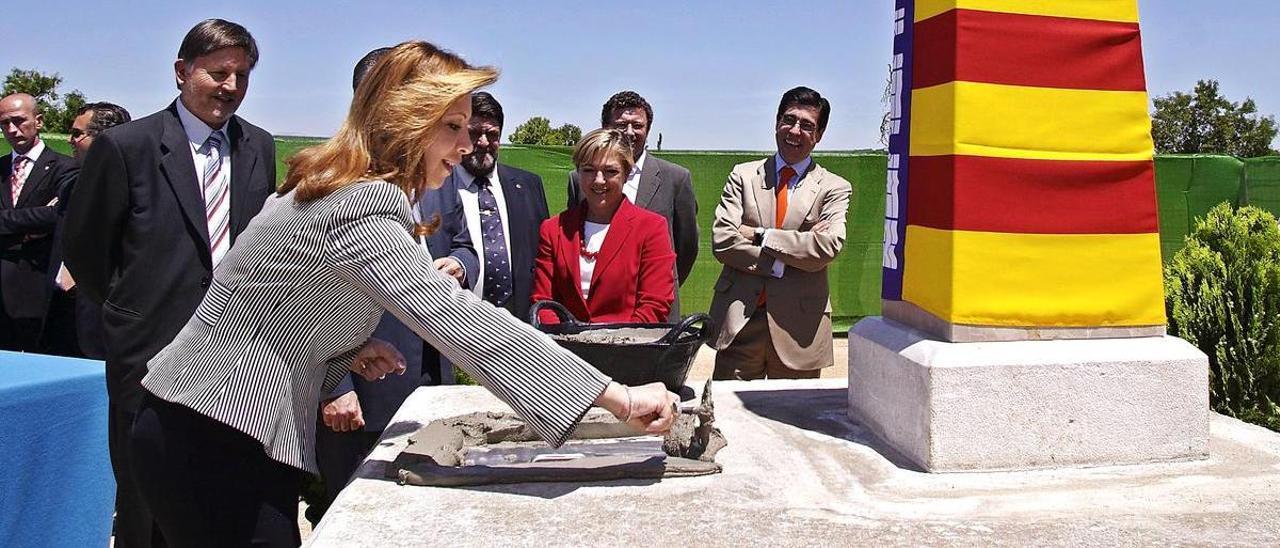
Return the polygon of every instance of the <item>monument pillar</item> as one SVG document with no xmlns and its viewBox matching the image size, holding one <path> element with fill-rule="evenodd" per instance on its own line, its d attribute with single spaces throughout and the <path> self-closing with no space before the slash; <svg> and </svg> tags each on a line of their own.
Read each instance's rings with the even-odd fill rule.
<svg viewBox="0 0 1280 548">
<path fill-rule="evenodd" d="M 850 414 L 927 471 L 947 471 L 1103 465 L 1200 458 L 1208 456 L 1208 359 L 1189 343 L 1166 335 L 1152 145 L 1136 0 L 897 0 L 884 250 L 883 317 L 868 318 L 850 329 Z"/>
</svg>

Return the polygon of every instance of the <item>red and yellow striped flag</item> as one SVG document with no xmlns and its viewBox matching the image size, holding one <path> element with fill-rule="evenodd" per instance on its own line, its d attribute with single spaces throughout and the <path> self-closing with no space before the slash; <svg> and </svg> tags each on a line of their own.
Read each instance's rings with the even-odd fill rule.
<svg viewBox="0 0 1280 548">
<path fill-rule="evenodd" d="M 1123 327 L 1156 326 L 1165 324 L 1151 135 L 1136 0 L 915 0 L 913 17 L 905 223 L 900 298 L 951 324 L 1009 327 Z"/>
</svg>

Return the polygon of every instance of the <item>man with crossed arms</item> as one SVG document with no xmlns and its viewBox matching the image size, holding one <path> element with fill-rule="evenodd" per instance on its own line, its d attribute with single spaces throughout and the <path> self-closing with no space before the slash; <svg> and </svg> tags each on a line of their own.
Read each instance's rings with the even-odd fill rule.
<svg viewBox="0 0 1280 548">
<path fill-rule="evenodd" d="M 852 190 L 849 182 L 818 165 L 810 155 L 824 133 L 830 114 L 830 103 L 813 89 L 798 87 L 784 93 L 777 111 L 775 131 L 777 153 L 769 158 L 735 166 L 728 177 L 713 225 L 713 254 L 724 266 L 715 288 L 710 314 L 717 331 L 710 344 L 718 350 L 713 379 L 814 378 L 834 362 L 827 268 L 841 250 L 845 237 L 845 219 Z"/>
</svg>

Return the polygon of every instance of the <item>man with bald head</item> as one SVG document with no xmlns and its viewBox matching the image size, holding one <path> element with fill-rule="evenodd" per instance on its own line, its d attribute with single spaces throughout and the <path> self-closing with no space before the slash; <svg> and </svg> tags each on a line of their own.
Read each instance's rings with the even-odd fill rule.
<svg viewBox="0 0 1280 548">
<path fill-rule="evenodd" d="M 58 220 L 57 199 L 59 191 L 74 180 L 78 172 L 76 164 L 71 158 L 53 151 L 41 140 L 39 133 L 43 128 L 43 117 L 33 96 L 18 92 L 0 99 L 0 129 L 12 149 L 11 153 L 0 158 L 0 175 L 4 180 L 0 187 L 0 349 L 16 351 L 37 351 L 39 345 L 41 328 L 45 318 L 54 282 L 48 275 L 53 232 Z"/>
</svg>

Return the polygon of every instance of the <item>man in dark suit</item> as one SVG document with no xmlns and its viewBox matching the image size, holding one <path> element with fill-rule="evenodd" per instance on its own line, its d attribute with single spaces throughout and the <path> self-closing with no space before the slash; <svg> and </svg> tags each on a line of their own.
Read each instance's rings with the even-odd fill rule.
<svg viewBox="0 0 1280 548">
<path fill-rule="evenodd" d="M 0 127 L 13 152 L 0 158 L 0 175 L 5 179 L 0 188 L 0 349 L 16 351 L 38 351 L 41 331 L 55 282 L 48 274 L 53 241 L 52 235 L 58 219 L 57 200 L 60 189 L 72 185 L 79 169 L 71 158 L 53 151 L 39 137 L 43 119 L 34 97 L 19 92 L 0 99 Z"/>
<path fill-rule="evenodd" d="M 140 383 L 150 359 L 173 339 L 196 310 L 211 282 L 214 269 L 275 187 L 275 150 L 272 135 L 234 115 L 246 93 L 249 76 L 259 57 L 255 40 L 242 25 L 211 18 L 195 25 L 184 38 L 174 65 L 179 97 L 168 108 L 139 120 L 110 129 L 98 136 L 83 163 L 82 174 L 66 210 L 64 259 L 77 284 L 79 294 L 101 304 L 107 352 L 107 388 L 111 407 L 109 440 L 117 483 L 117 547 L 149 546 L 155 530 L 131 471 L 128 432 L 145 393 Z"/>
<path fill-rule="evenodd" d="M 669 316 L 672 322 L 680 319 L 679 285 L 684 283 L 694 266 L 699 250 L 699 232 L 697 222 L 697 205 L 689 169 L 647 154 L 646 141 L 653 124 L 653 110 L 649 103 L 635 91 L 623 91 L 613 95 L 602 107 L 601 127 L 621 130 L 631 136 L 635 163 L 623 187 L 624 194 L 634 204 L 666 217 L 674 249 L 677 255 L 676 266 L 677 283 L 675 299 Z M 568 185 L 568 209 L 574 208 L 582 199 L 575 170 L 571 172 Z"/>
<path fill-rule="evenodd" d="M 55 282 L 41 336 L 42 352 L 56 355 L 104 359 L 106 354 L 101 322 L 101 307 L 87 298 L 78 298 L 74 280 L 62 261 L 63 213 L 69 201 L 74 184 L 68 184 L 60 191 L 58 204 L 59 220 L 53 236 L 53 249 L 49 263 L 48 278 Z M 77 165 L 82 162 L 96 136 L 107 129 L 131 121 L 131 116 L 123 107 L 107 102 L 94 102 L 82 106 L 77 112 L 70 129 L 69 140 Z"/>
<path fill-rule="evenodd" d="M 404 356 L 406 367 L 404 375 L 391 375 L 379 381 L 371 382 L 350 373 L 321 403 L 316 435 L 317 464 L 326 488 L 325 500 L 316 502 L 318 512 L 308 512 L 317 519 L 338 494 L 382 433 L 391 418 L 406 398 L 420 385 L 452 384 L 452 367 L 442 366 L 439 353 L 387 311 L 372 336 L 392 344 Z M 471 287 L 476 282 L 479 266 L 459 197 L 450 187 L 425 190 L 416 205 L 416 215 L 420 222 L 432 224 L 439 220 L 437 230 L 424 239 L 437 269 L 453 277 L 464 287 Z M 356 64 L 353 76 L 353 87 L 357 87 L 367 72 L 389 48 L 380 48 L 370 52 Z"/>
<path fill-rule="evenodd" d="M 444 182 L 443 187 L 456 189 L 464 207 L 468 229 L 479 256 L 481 274 L 472 289 L 481 298 L 512 313 L 516 318 L 527 322 L 540 224 L 549 217 L 542 179 L 533 173 L 497 163 L 504 117 L 501 105 L 488 92 L 477 92 L 472 95 L 472 115 L 469 126 L 474 149 Z"/>
</svg>

